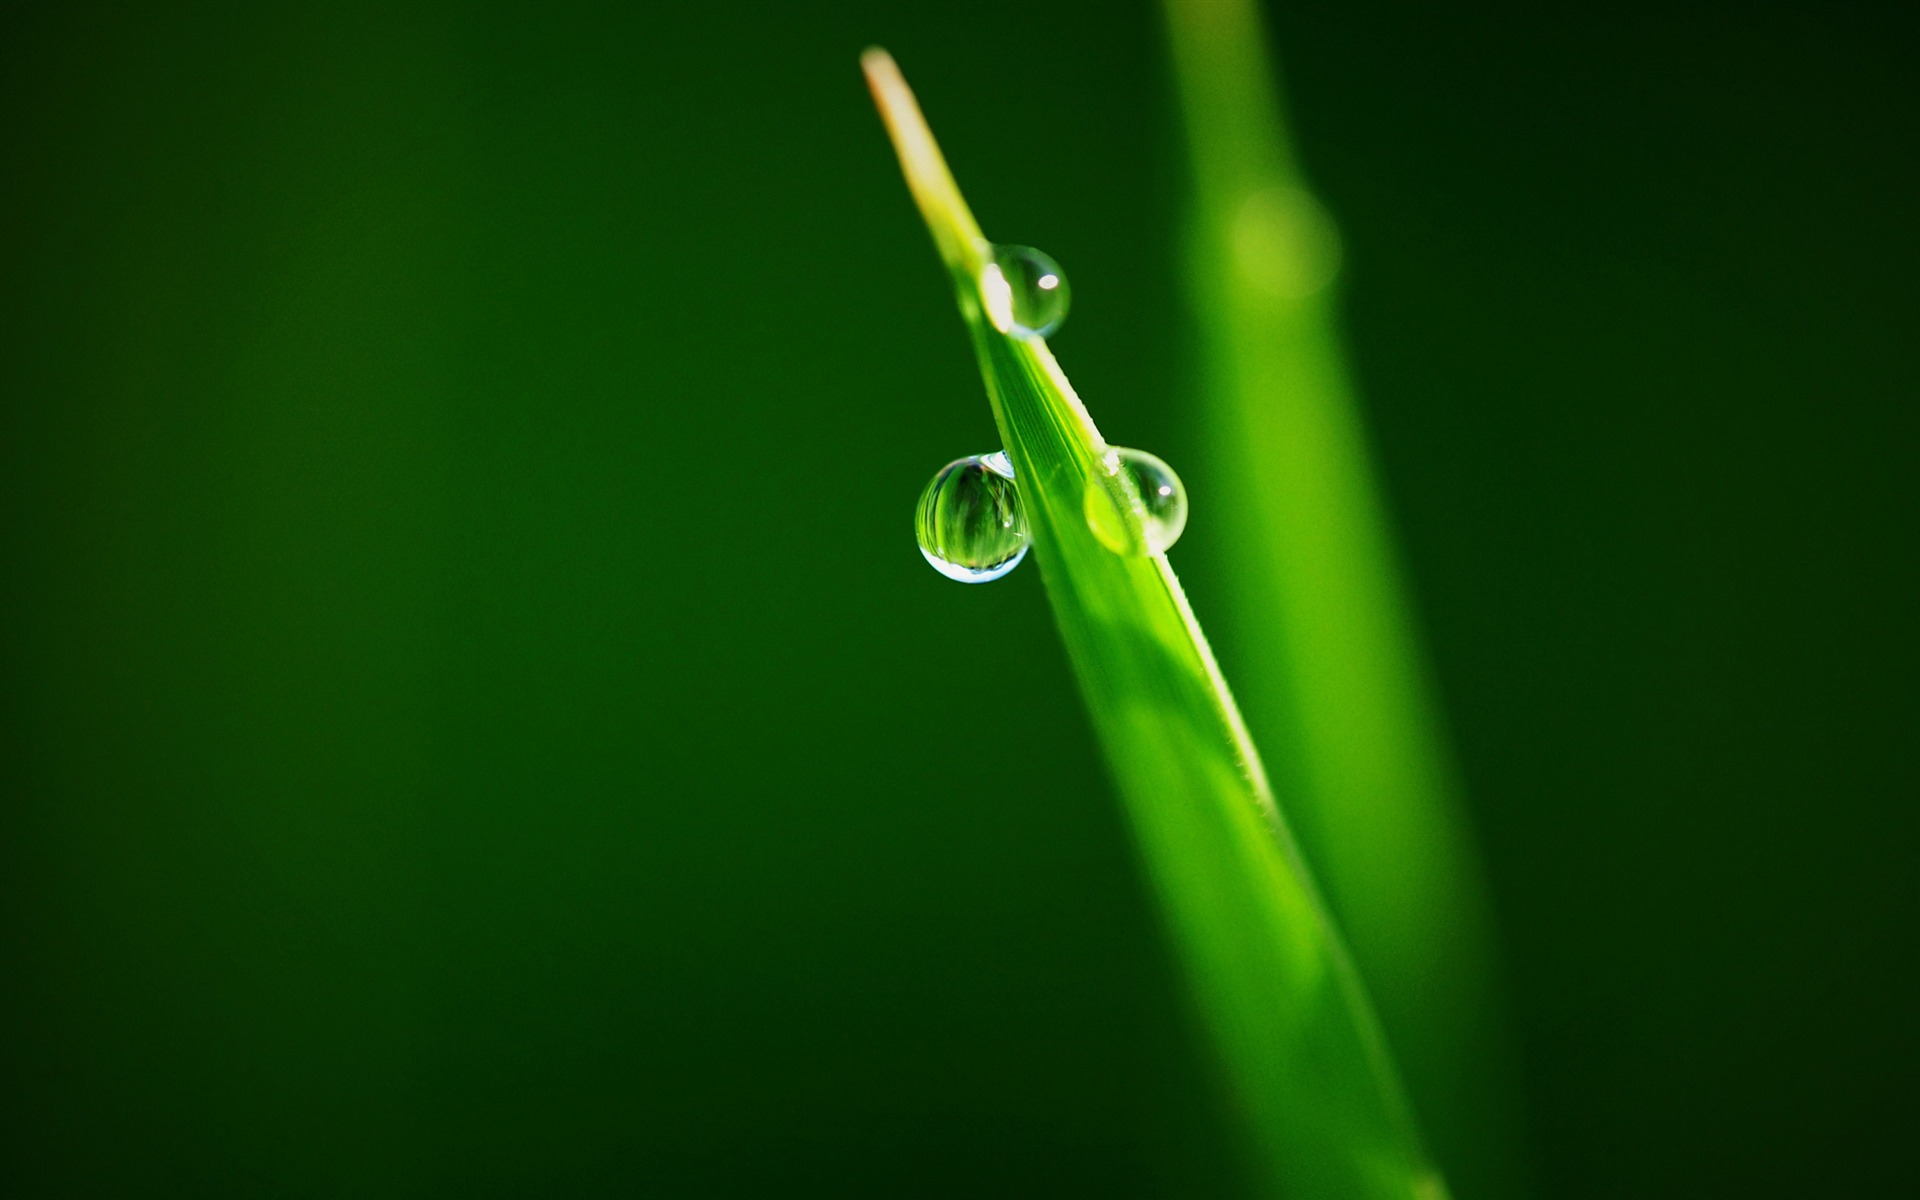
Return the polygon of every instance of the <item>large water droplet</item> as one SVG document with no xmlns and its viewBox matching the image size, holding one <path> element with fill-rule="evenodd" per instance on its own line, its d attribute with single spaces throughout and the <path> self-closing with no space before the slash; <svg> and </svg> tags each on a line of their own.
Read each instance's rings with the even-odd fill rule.
<svg viewBox="0 0 1920 1200">
<path fill-rule="evenodd" d="M 1184 486 L 1170 466 L 1152 453 L 1121 447 L 1110 447 L 1087 480 L 1083 507 L 1090 529 L 1103 544 L 1118 554 L 1137 556 L 1163 553 L 1179 539 L 1187 523 L 1188 505 Z"/>
<path fill-rule="evenodd" d="M 967 583 L 984 583 L 1000 578 L 1015 568 L 1028 552 L 1029 536 L 1011 463 L 1003 451 L 955 460 L 941 469 L 924 490 L 916 511 L 915 526 L 919 547 L 930 565 L 948 578 Z"/>
<path fill-rule="evenodd" d="M 981 282 L 983 301 L 989 318 L 999 331 L 1025 337 L 1044 337 L 1054 332 L 1064 320 L 1069 306 L 1070 290 L 1064 273 L 1052 257 L 1031 247 L 1007 245 L 992 246 L 992 259 L 983 269 Z"/>
</svg>

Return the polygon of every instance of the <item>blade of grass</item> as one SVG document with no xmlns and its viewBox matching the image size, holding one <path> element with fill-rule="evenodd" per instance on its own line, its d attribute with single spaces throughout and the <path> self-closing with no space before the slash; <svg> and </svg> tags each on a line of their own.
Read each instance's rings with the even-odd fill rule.
<svg viewBox="0 0 1920 1200">
<path fill-rule="evenodd" d="M 1273 803 L 1262 765 L 1166 556 L 1119 557 L 1095 539 L 1084 518 L 1083 492 L 1108 447 L 1044 341 L 1008 336 L 990 321 L 980 281 L 990 253 L 897 66 L 883 51 L 870 50 L 862 62 L 915 199 L 952 276 L 1003 442 L 1016 471 L 1046 592 L 1202 1019 L 1254 1148 L 1260 1175 L 1272 1193 L 1301 1197 L 1438 1197 L 1445 1190 L 1426 1160 L 1380 1032 L 1353 968 Z"/>
<path fill-rule="evenodd" d="M 1283 126 L 1261 22 L 1252 0 L 1164 0 L 1194 175 L 1189 285 L 1207 354 L 1204 419 L 1212 441 L 1217 516 L 1236 552 L 1223 609 L 1255 732 L 1284 765 L 1279 787 L 1403 1064 L 1416 1108 L 1449 1175 L 1467 1193 L 1487 1197 L 1514 1193 L 1514 1131 L 1483 887 L 1458 808 L 1341 352 L 1334 308 L 1338 234 L 1305 188 Z"/>
</svg>

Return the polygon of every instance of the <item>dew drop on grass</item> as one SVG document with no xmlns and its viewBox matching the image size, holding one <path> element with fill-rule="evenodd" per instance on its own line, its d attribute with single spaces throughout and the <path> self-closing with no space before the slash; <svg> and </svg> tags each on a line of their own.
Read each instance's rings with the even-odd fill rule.
<svg viewBox="0 0 1920 1200">
<path fill-rule="evenodd" d="M 928 563 L 948 578 L 967 583 L 988 583 L 1012 571 L 1028 553 L 1029 535 L 1011 463 L 1003 450 L 991 454 L 971 456 L 949 463 L 936 474 L 923 493 L 916 510 L 915 527 L 919 546 Z"/>
<path fill-rule="evenodd" d="M 1115 446 L 1107 450 L 1088 479 L 1084 496 L 1084 513 L 1092 533 L 1111 550 L 1121 555 L 1138 556 L 1163 553 L 1179 540 L 1187 522 L 1188 504 L 1184 487 L 1173 469 L 1158 457 L 1142 451 Z"/>
<path fill-rule="evenodd" d="M 1064 272 L 1050 256 L 1028 246 L 994 245 L 990 262 L 983 268 L 981 284 L 984 305 L 991 322 L 1002 332 L 1024 337 L 1045 337 L 1057 330 L 1067 314 L 1071 292 Z"/>
</svg>

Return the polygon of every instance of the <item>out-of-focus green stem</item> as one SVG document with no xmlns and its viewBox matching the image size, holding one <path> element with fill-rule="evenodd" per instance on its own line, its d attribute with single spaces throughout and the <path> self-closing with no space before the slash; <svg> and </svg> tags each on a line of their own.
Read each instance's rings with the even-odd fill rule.
<svg viewBox="0 0 1920 1200">
<path fill-rule="evenodd" d="M 1462 819 L 1337 334 L 1335 302 L 1341 251 L 1337 230 L 1304 186 L 1284 127 L 1263 31 L 1253 0 L 1164 0 L 1193 173 L 1189 258 L 1191 294 L 1205 345 L 1204 418 L 1216 491 L 1207 518 L 1229 527 L 1222 541 L 1234 547 L 1223 640 L 1254 738 L 1265 747 L 1277 794 L 1350 942 L 1441 1165 L 1463 1196 L 1496 1197 L 1519 1191 L 1513 1105 L 1484 888 Z"/>
</svg>

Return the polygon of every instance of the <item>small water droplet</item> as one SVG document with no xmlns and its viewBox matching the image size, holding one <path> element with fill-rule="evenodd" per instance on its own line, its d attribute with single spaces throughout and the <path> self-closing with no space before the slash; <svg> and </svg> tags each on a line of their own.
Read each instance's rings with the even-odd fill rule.
<svg viewBox="0 0 1920 1200">
<path fill-rule="evenodd" d="M 1185 488 L 1172 468 L 1158 457 L 1140 450 L 1111 446 L 1087 480 L 1083 508 L 1089 527 L 1099 540 L 1115 553 L 1132 556 L 1162 554 L 1176 543 L 1183 532 L 1189 515 Z"/>
<path fill-rule="evenodd" d="M 1000 578 L 1015 568 L 1028 552 L 1029 536 L 1011 462 L 1003 450 L 991 454 L 971 456 L 949 463 L 936 474 L 923 493 L 916 510 L 915 525 L 919 546 L 928 563 L 948 578 L 967 583 L 984 583 Z"/>
<path fill-rule="evenodd" d="M 1071 292 L 1064 272 L 1049 255 L 1030 247 L 1007 245 L 992 246 L 992 260 L 982 269 L 982 297 L 989 318 L 999 331 L 1025 337 L 1045 337 L 1057 330 L 1067 314 Z"/>
</svg>

